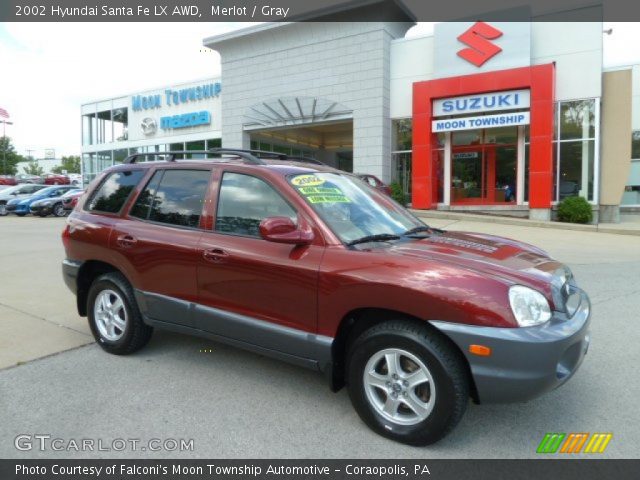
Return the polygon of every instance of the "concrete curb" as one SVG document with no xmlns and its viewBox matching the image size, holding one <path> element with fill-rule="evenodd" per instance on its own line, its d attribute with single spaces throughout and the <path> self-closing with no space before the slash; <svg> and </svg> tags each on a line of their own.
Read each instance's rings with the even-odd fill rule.
<svg viewBox="0 0 640 480">
<path fill-rule="evenodd" d="M 612 226 L 600 224 L 596 225 L 573 224 L 560 222 L 542 221 L 518 218 L 500 216 L 465 213 L 447 211 L 425 210 L 418 210 L 410 209 L 411 212 L 418 217 L 426 219 L 445 219 L 461 221 L 467 221 L 531 227 L 546 228 L 564 230 L 583 231 L 605 233 L 627 235 L 640 236 L 640 224 L 635 228 L 626 228 L 618 226 Z"/>
</svg>

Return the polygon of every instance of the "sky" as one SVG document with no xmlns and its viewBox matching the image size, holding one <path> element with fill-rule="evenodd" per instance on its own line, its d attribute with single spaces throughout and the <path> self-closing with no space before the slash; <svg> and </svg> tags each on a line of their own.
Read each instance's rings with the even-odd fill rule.
<svg viewBox="0 0 640 480">
<path fill-rule="evenodd" d="M 46 149 L 55 149 L 56 157 L 79 154 L 81 149 L 80 104 L 216 75 L 220 73 L 219 54 L 201 46 L 203 38 L 252 25 L 245 23 L 0 23 L 0 108 L 7 110 L 14 125 L 6 125 L 6 134 L 11 138 L 19 154 L 42 158 Z M 613 28 L 612 34 L 603 34 L 604 66 L 610 67 L 640 63 L 640 50 L 636 48 L 640 41 L 640 23 L 605 23 L 603 29 Z M 434 23 L 420 23 L 408 32 L 408 36 L 431 34 Z"/>
</svg>

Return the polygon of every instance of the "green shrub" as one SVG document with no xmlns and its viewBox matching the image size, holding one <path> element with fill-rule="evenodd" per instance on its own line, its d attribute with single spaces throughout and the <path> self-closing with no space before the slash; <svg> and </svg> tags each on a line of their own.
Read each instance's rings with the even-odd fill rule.
<svg viewBox="0 0 640 480">
<path fill-rule="evenodd" d="M 406 199 L 403 188 L 402 187 L 399 183 L 395 182 L 389 185 L 391 190 L 391 195 L 394 200 L 404 206 L 406 203 Z"/>
<path fill-rule="evenodd" d="M 558 214 L 558 220 L 563 222 L 578 223 L 591 223 L 593 216 L 591 206 L 585 198 L 577 196 L 574 196 L 566 198 L 559 203 L 557 212 Z"/>
</svg>

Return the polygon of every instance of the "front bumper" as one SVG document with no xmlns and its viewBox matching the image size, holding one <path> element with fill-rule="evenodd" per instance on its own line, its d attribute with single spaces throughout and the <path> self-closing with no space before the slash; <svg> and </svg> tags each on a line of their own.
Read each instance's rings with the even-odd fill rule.
<svg viewBox="0 0 640 480">
<path fill-rule="evenodd" d="M 468 360 L 480 403 L 504 403 L 530 400 L 565 383 L 577 370 L 587 352 L 590 343 L 589 328 L 591 308 L 588 296 L 580 290 L 580 304 L 573 316 L 569 318 L 563 313 L 555 312 L 551 320 L 542 326 L 519 328 L 497 328 L 472 326 L 436 321 L 430 322 L 438 329 L 456 343 Z M 480 344 L 491 348 L 491 355 L 484 357 L 471 354 L 468 347 L 473 344 Z"/>
<path fill-rule="evenodd" d="M 31 206 L 29 210 L 32 214 L 37 215 L 48 215 L 52 213 L 52 206 L 50 205 L 39 205 L 37 206 Z"/>
</svg>

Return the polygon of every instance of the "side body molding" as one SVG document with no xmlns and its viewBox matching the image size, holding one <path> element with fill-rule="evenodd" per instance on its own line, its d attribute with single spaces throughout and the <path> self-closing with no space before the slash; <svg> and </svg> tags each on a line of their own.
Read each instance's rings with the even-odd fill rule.
<svg viewBox="0 0 640 480">
<path fill-rule="evenodd" d="M 315 334 L 242 315 L 166 296 L 135 290 L 136 298 L 145 322 L 151 326 L 181 333 L 207 338 L 281 360 L 328 374 L 332 371 L 332 348 L 333 338 Z M 167 312 L 179 315 L 175 320 L 167 321 Z M 163 312 L 162 318 L 158 318 L 157 312 Z"/>
</svg>

